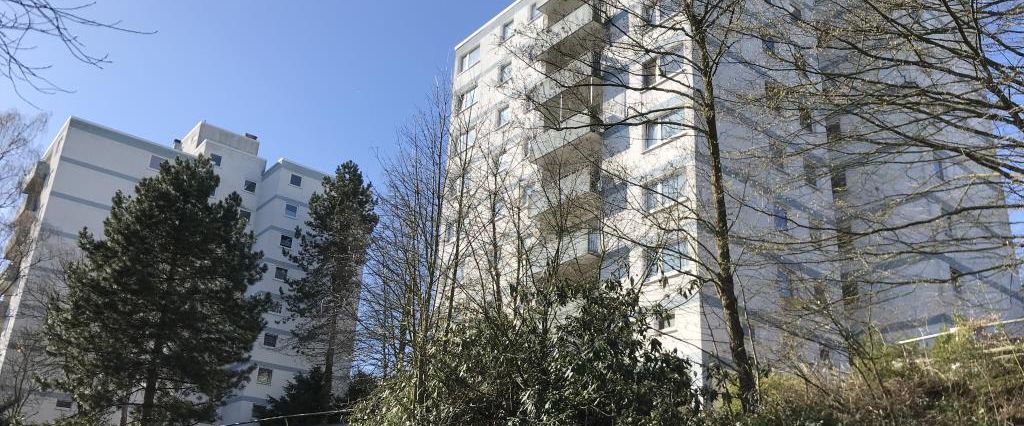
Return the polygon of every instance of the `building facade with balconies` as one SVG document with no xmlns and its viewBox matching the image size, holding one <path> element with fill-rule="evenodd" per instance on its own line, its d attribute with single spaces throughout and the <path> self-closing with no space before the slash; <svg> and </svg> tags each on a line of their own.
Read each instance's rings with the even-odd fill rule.
<svg viewBox="0 0 1024 426">
<path fill-rule="evenodd" d="M 475 265 L 500 263 L 501 255 L 473 248 L 493 223 L 513 222 L 517 234 L 506 242 L 519 248 L 505 254 L 529 253 L 534 278 L 554 272 L 582 277 L 631 279 L 649 288 L 648 300 L 668 309 L 669 318 L 651 326 L 667 345 L 703 365 L 729 361 L 724 321 L 715 289 L 704 280 L 714 270 L 714 242 L 705 225 L 712 218 L 709 156 L 702 135 L 692 129 L 699 116 L 691 106 L 699 77 L 678 57 L 694 54 L 686 36 L 651 21 L 677 19 L 662 1 L 517 0 L 455 47 L 450 165 L 460 161 L 476 187 L 504 191 L 504 195 L 483 191 L 478 196 L 491 202 L 467 202 L 483 211 L 481 218 L 457 217 L 466 236 L 448 244 L 465 246 L 468 255 L 492 258 Z M 943 232 L 959 234 L 928 246 L 942 255 L 901 252 L 897 242 L 927 239 L 937 225 L 912 225 L 884 237 L 854 238 L 875 211 L 861 212 L 861 228 L 850 218 L 857 209 L 888 209 L 883 220 L 899 224 L 924 222 L 956 201 L 961 206 L 998 205 L 999 186 L 980 184 L 907 198 L 892 206 L 891 199 L 951 180 L 950 175 L 937 176 L 934 164 L 894 157 L 872 167 L 842 167 L 842 160 L 820 147 L 856 121 L 846 117 L 816 117 L 754 108 L 748 98 L 766 97 L 789 77 L 764 71 L 774 47 L 754 38 L 735 43 L 718 71 L 718 89 L 725 93 L 719 121 L 724 174 L 730 193 L 727 201 L 745 331 L 760 362 L 771 362 L 775 353 L 795 352 L 809 362 L 839 362 L 837 333 L 843 328 L 876 327 L 892 339 L 929 334 L 953 325 L 954 317 L 1010 319 L 1024 315 L 1014 251 L 1002 238 L 1011 235 L 1007 210 L 997 207 L 947 223 Z M 831 301 L 841 316 L 809 320 L 798 311 L 819 300 Z M 944 170 L 963 176 L 976 171 L 969 162 L 944 163 Z M 794 0 L 783 5 L 794 13 L 809 13 L 813 6 Z M 524 214 L 503 213 L 520 198 Z M 871 251 L 900 252 L 889 257 Z"/>
<path fill-rule="evenodd" d="M 254 406 L 267 404 L 268 397 L 280 397 L 285 384 L 296 374 L 308 369 L 306 361 L 289 349 L 290 329 L 279 294 L 287 276 L 301 272 L 281 253 L 298 248 L 295 227 L 305 225 L 309 197 L 320 188 L 324 173 L 285 159 L 267 165 L 267 160 L 258 156 L 259 143 L 254 135 L 239 135 L 202 121 L 182 138 L 167 146 L 155 143 L 72 116 L 64 125 L 44 155 L 25 179 L 26 202 L 18 209 L 14 236 L 8 242 L 5 253 L 9 266 L 5 274 L 4 315 L 0 340 L 0 376 L 13 377 L 23 365 L 18 362 L 20 349 L 37 329 L 44 313 L 41 294 L 54 286 L 60 286 L 60 263 L 76 257 L 78 232 L 85 227 L 100 236 L 116 190 L 131 194 L 139 179 L 157 174 L 161 163 L 172 158 L 188 158 L 202 155 L 213 160 L 216 172 L 221 180 L 214 197 L 222 198 L 235 191 L 242 197 L 243 214 L 249 217 L 248 227 L 257 237 L 255 249 L 263 252 L 268 271 L 249 291 L 270 293 L 277 303 L 266 316 L 267 326 L 254 343 L 251 355 L 256 368 L 248 383 L 219 410 L 224 423 L 251 420 Z M 75 412 L 75 403 L 69 397 L 54 392 L 34 395 L 23 411 L 34 421 L 46 422 Z"/>
</svg>

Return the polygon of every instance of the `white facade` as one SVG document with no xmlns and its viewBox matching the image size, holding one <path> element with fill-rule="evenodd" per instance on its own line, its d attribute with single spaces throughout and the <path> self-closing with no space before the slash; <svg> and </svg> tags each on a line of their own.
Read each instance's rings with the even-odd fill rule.
<svg viewBox="0 0 1024 426">
<path fill-rule="evenodd" d="M 560 262 L 572 262 L 579 271 L 629 277 L 648 284 L 651 303 L 660 303 L 674 314 L 672 322 L 657 325 L 665 344 L 704 365 L 730 357 L 716 290 L 708 284 L 692 295 L 672 292 L 708 272 L 690 263 L 688 272 L 661 271 L 657 264 L 683 262 L 673 258 L 658 260 L 657 247 L 678 248 L 710 265 L 713 242 L 688 215 L 674 213 L 686 209 L 706 215 L 710 200 L 707 155 L 695 132 L 660 125 L 652 129 L 644 125 L 610 126 L 633 111 L 683 107 L 672 120 L 685 122 L 697 119 L 681 96 L 573 81 L 616 74 L 634 88 L 647 87 L 642 69 L 619 70 L 595 69 L 591 77 L 573 67 L 606 66 L 612 53 L 593 38 L 610 33 L 606 15 L 637 38 L 652 36 L 633 27 L 642 7 L 638 0 L 632 13 L 598 12 L 588 0 L 518 0 L 455 47 L 452 155 L 475 148 L 486 161 L 467 160 L 472 173 L 494 172 L 484 164 L 493 160 L 497 177 L 530 202 L 530 215 L 541 241 L 547 239 L 544 211 L 557 204 L 568 208 L 569 235 L 551 237 L 562 245 Z M 733 198 L 728 199 L 730 221 L 740 238 L 733 239 L 732 254 L 741 261 L 736 273 L 747 334 L 762 361 L 795 345 L 805 359 L 832 361 L 829 347 L 783 335 L 778 329 L 806 329 L 827 341 L 837 325 L 788 315 L 787 305 L 802 282 L 829 283 L 822 291 L 835 301 L 844 298 L 839 283 L 848 281 L 843 262 L 821 258 L 841 259 L 845 243 L 836 243 L 835 230 L 851 226 L 856 233 L 859 223 L 844 223 L 836 205 L 869 207 L 907 192 L 973 172 L 970 163 L 945 164 L 945 174 L 936 178 L 933 165 L 893 162 L 845 172 L 848 188 L 833 188 L 827 167 L 833 160 L 824 151 L 790 152 L 773 161 L 767 154 L 771 132 L 790 134 L 812 147 L 825 141 L 831 131 L 857 123 L 821 118 L 805 125 L 800 118 L 731 111 L 724 105 L 719 118 L 725 173 Z M 1015 257 L 1011 246 L 988 245 L 1010 231 L 1006 209 L 964 216 L 944 230 L 962 241 L 985 241 L 968 250 L 949 250 L 941 255 L 901 255 L 882 262 L 855 265 L 865 286 L 859 290 L 870 298 L 863 306 L 850 308 L 841 322 L 870 324 L 892 338 L 930 334 L 952 325 L 955 316 L 1011 318 L 1024 317 L 1024 301 L 1015 271 L 995 267 Z M 891 207 L 885 219 L 898 224 L 933 217 L 946 206 L 988 203 L 1003 196 L 996 185 L 977 183 Z M 766 76 L 728 59 L 719 71 L 719 88 L 738 99 L 743 93 L 766 92 Z M 922 226 L 851 243 L 898 250 L 900 238 L 925 238 L 932 229 Z M 780 254 L 763 247 L 780 235 L 796 241 L 827 241 L 820 250 Z M 736 43 L 735 52 L 751 60 L 769 61 L 760 40 Z M 655 78 L 654 86 L 696 81 L 693 71 L 680 64 L 673 79 Z M 663 208 L 651 192 L 689 201 L 683 209 Z M 604 124 L 584 114 L 562 114 L 569 102 L 576 109 L 599 108 Z M 472 244 L 486 220 L 465 226 L 467 246 Z M 673 227 L 690 236 L 684 240 L 663 231 Z M 542 115 L 537 106 L 551 107 L 552 114 Z M 902 283 L 888 290 L 882 282 Z M 952 275 L 970 270 L 961 280 Z M 812 8 L 794 0 L 795 7 Z"/>
<path fill-rule="evenodd" d="M 0 340 L 0 375 L 11 374 L 15 342 L 20 331 L 35 325 L 38 317 L 29 314 L 37 309 L 29 296 L 34 288 L 46 283 L 64 253 L 74 257 L 78 231 L 86 227 L 96 235 L 102 235 L 103 220 L 108 216 L 112 196 L 119 190 L 130 195 L 141 178 L 157 174 L 160 161 L 177 157 L 205 156 L 214 160 L 221 183 L 214 197 L 220 199 L 233 192 L 242 196 L 242 207 L 252 215 L 248 225 L 257 237 L 255 249 L 263 252 L 268 271 L 250 291 L 271 293 L 280 306 L 279 289 L 287 287 L 277 276 L 282 273 L 298 274 L 297 268 L 282 255 L 282 237 L 292 237 L 293 251 L 298 249 L 298 239 L 294 237 L 296 227 L 305 224 L 309 197 L 321 188 L 323 173 L 281 158 L 267 168 L 267 160 L 258 156 L 259 145 L 255 136 L 238 134 L 201 122 L 173 146 L 164 146 L 73 117 L 67 121 L 25 183 L 29 201 L 18 212 L 23 231 L 36 237 L 29 253 L 21 254 L 9 243 L 7 255 L 13 269 L 21 276 L 4 298 L 8 303 Z M 290 325 L 284 322 L 283 306 L 280 313 L 272 312 L 266 315 L 267 327 L 254 344 L 251 361 L 257 366 L 248 384 L 220 410 L 223 423 L 251 420 L 253 405 L 265 404 L 269 396 L 281 396 L 285 383 L 308 368 L 304 359 L 288 350 Z M 65 395 L 47 394 L 34 399 L 25 412 L 34 414 L 32 421 L 48 421 L 74 411 Z"/>
</svg>

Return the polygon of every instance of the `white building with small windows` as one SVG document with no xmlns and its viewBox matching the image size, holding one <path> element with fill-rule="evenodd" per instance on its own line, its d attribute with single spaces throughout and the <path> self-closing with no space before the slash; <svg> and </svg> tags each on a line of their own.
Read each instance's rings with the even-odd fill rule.
<svg viewBox="0 0 1024 426">
<path fill-rule="evenodd" d="M 19 353 L 26 330 L 36 327 L 42 312 L 39 300 L 32 296 L 40 289 L 52 284 L 59 262 L 75 256 L 78 232 L 85 227 L 100 235 L 115 191 L 132 193 L 137 182 L 144 177 L 155 175 L 161 163 L 171 158 L 203 155 L 213 160 L 221 183 L 214 197 L 222 198 L 234 191 L 242 197 L 245 216 L 257 238 L 255 249 L 263 252 L 268 271 L 250 291 L 270 293 L 277 302 L 266 318 L 267 327 L 254 344 L 251 356 L 256 367 L 249 382 L 220 411 L 224 424 L 252 419 L 253 407 L 265 404 L 268 398 L 280 396 L 284 385 L 296 374 L 308 368 L 304 360 L 287 349 L 290 335 L 278 291 L 286 286 L 283 280 L 297 269 L 282 253 L 297 248 L 296 227 L 305 224 L 309 197 L 320 188 L 324 173 L 285 159 L 271 163 L 260 157 L 257 137 L 250 134 L 240 135 L 202 121 L 179 140 L 166 144 L 158 144 L 72 116 L 64 125 L 44 155 L 25 180 L 26 203 L 17 212 L 17 228 L 4 253 L 10 265 L 3 276 L 8 290 L 2 297 L 4 314 L 0 339 L 0 377 L 9 378 L 20 372 Z M 74 412 L 75 404 L 65 395 L 45 393 L 34 396 L 24 411 L 32 421 L 46 422 Z M 24 249 L 17 241 L 31 241 Z M 11 386 L 9 381 L 0 380 L 0 385 Z"/>
<path fill-rule="evenodd" d="M 517 0 L 454 47 L 451 167 L 462 169 L 470 182 L 456 193 L 469 213 L 448 219 L 446 241 L 473 258 L 457 271 L 459 279 L 488 281 L 495 271 L 531 271 L 528 278 L 544 279 L 545 269 L 590 278 L 628 278 L 647 287 L 650 302 L 664 306 L 669 316 L 650 325 L 663 342 L 701 365 L 730 362 L 722 308 L 713 285 L 700 285 L 714 270 L 716 247 L 707 227 L 713 216 L 707 141 L 695 128 L 699 115 L 692 106 L 700 78 L 690 60 L 696 56 L 673 0 Z M 1024 317 L 1024 304 L 1003 192 L 997 184 L 971 178 L 979 167 L 953 152 L 935 160 L 911 149 L 888 149 L 860 164 L 849 164 L 833 142 L 861 124 L 851 117 L 819 113 L 804 106 L 784 110 L 767 102 L 793 78 L 774 58 L 783 43 L 749 37 L 732 45 L 716 74 L 716 94 L 729 101 L 716 106 L 733 259 L 746 337 L 759 363 L 770 365 L 783 355 L 812 363 L 840 362 L 839 330 L 862 332 L 872 326 L 892 340 L 931 334 L 953 325 L 955 317 L 1013 319 Z M 779 20 L 815 13 L 813 1 L 785 0 L 778 2 L 749 2 Z M 506 250 L 491 246 L 490 236 L 508 232 Z M 827 52 L 816 53 L 806 60 L 828 60 Z M 970 138 L 954 132 L 935 137 Z M 829 315 L 804 315 L 815 308 Z M 471 287 L 503 292 L 485 284 Z M 530 254 L 527 268 L 517 262 Z M 889 225 L 892 232 L 872 232 Z"/>
</svg>

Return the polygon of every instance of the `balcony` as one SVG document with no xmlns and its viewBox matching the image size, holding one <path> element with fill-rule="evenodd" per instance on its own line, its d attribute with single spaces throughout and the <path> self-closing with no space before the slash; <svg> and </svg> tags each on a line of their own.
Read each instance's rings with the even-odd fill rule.
<svg viewBox="0 0 1024 426">
<path fill-rule="evenodd" d="M 585 87 L 591 90 L 598 90 L 592 94 L 597 95 L 596 99 L 600 101 L 601 82 L 593 79 L 599 66 L 597 53 L 587 52 L 568 61 L 563 64 L 550 65 L 544 73 L 541 81 L 531 90 L 531 98 L 538 104 L 550 104 L 555 97 L 570 89 L 578 87 Z"/>
<path fill-rule="evenodd" d="M 569 174 L 555 181 L 545 185 L 542 192 L 533 203 L 535 219 L 542 224 L 546 224 L 548 228 L 555 227 L 572 226 L 597 215 L 601 206 L 601 199 L 598 189 L 599 184 L 598 171 L 594 168 L 589 167 Z"/>
<path fill-rule="evenodd" d="M 4 258 L 15 264 L 20 263 L 28 249 L 29 236 L 31 231 L 26 227 L 18 227 L 10 237 L 7 242 L 4 248 Z"/>
<path fill-rule="evenodd" d="M 532 143 L 530 151 L 531 161 L 543 165 L 578 163 L 596 159 L 601 145 L 600 127 L 593 117 L 583 114 L 578 114 L 559 124 L 558 128 L 544 130 Z"/>
<path fill-rule="evenodd" d="M 26 176 L 22 188 L 23 192 L 26 193 L 38 192 L 41 188 L 41 186 L 49 173 L 50 168 L 48 163 L 44 161 L 38 161 L 33 167 Z"/>
<path fill-rule="evenodd" d="M 549 274 L 551 266 L 557 268 L 557 274 L 563 277 L 579 277 L 591 275 L 600 270 L 601 257 L 604 250 L 602 238 L 600 231 L 577 231 L 553 240 L 545 242 L 543 247 L 545 251 L 542 257 L 549 260 L 535 267 L 534 274 Z"/>
<path fill-rule="evenodd" d="M 593 6 L 578 0 L 549 0 L 540 6 L 542 11 L 548 18 L 548 26 L 538 36 L 534 47 L 537 59 L 541 61 L 557 61 L 559 57 L 563 57 L 571 50 L 578 50 L 593 51 L 605 42 L 605 35 L 604 28 L 600 20 L 600 16 L 595 10 Z"/>
</svg>

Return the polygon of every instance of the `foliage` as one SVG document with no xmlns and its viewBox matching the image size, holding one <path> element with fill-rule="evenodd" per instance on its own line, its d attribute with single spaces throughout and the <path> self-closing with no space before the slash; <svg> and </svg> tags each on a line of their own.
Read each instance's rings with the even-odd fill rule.
<svg viewBox="0 0 1024 426">
<path fill-rule="evenodd" d="M 319 367 L 315 367 L 306 374 L 297 374 L 284 388 L 284 394 L 279 398 L 270 398 L 266 408 L 256 410 L 255 415 L 260 418 L 274 417 L 308 413 L 312 413 L 336 410 L 339 405 L 337 399 L 332 400 L 332 404 L 326 405 L 321 404 L 324 399 L 323 394 L 324 371 Z M 302 417 L 288 420 L 287 424 L 283 421 L 266 421 L 259 423 L 264 426 L 271 425 L 311 425 L 340 420 L 335 417 L 328 418 L 318 417 Z"/>
<path fill-rule="evenodd" d="M 325 177 L 322 182 L 323 193 L 314 193 L 309 202 L 309 215 L 305 231 L 295 230 L 301 236 L 299 253 L 290 257 L 299 267 L 304 275 L 300 278 L 286 280 L 290 291 L 282 295 L 295 322 L 293 330 L 296 348 L 324 369 L 324 405 L 329 405 L 335 366 L 335 355 L 344 349 L 345 329 L 350 327 L 355 317 L 355 300 L 359 288 L 369 240 L 378 219 L 374 211 L 375 202 L 370 183 L 364 183 L 363 175 L 355 163 L 348 161 L 339 166 L 334 177 Z"/>
<path fill-rule="evenodd" d="M 614 282 L 603 283 L 544 285 L 532 294 L 527 308 L 514 312 L 499 308 L 466 314 L 450 335 L 440 337 L 430 349 L 432 362 L 426 373 L 425 389 L 413 389 L 412 370 L 387 379 L 370 398 L 357 406 L 353 424 L 580 424 L 601 425 L 624 424 L 695 424 L 699 406 L 689 361 L 664 349 L 659 341 L 648 336 L 649 324 L 658 310 L 640 306 L 640 291 Z"/>
<path fill-rule="evenodd" d="M 1024 346 L 1002 335 L 981 333 L 979 329 L 968 324 L 962 324 L 950 333 L 939 338 L 928 348 L 910 345 L 884 345 L 877 337 L 870 339 L 868 352 L 854 361 L 849 371 L 812 380 L 805 374 L 777 373 L 761 382 L 762 403 L 758 414 L 740 419 L 725 419 L 724 424 L 765 425 L 821 424 L 826 425 L 974 425 L 1008 425 L 1024 423 Z"/>
<path fill-rule="evenodd" d="M 271 301 L 265 296 L 245 296 L 249 287 L 259 280 L 266 268 L 261 262 L 263 253 L 253 251 L 255 238 L 239 217 L 241 198 L 233 193 L 221 201 L 210 202 L 219 183 L 210 161 L 202 158 L 162 164 L 159 175 L 140 180 L 133 196 L 116 193 L 109 217 L 104 221 L 103 239 L 97 239 L 86 228 L 80 232 L 79 245 L 85 257 L 67 267 L 67 296 L 51 301 L 44 328 L 50 351 L 62 364 L 62 373 L 47 384 L 71 394 L 80 407 L 80 417 L 97 418 L 122 405 L 134 405 L 134 420 L 144 424 L 192 424 L 198 421 L 212 421 L 219 404 L 247 380 L 252 368 L 224 367 L 247 364 L 253 343 L 265 324 L 262 318 Z"/>
<path fill-rule="evenodd" d="M 267 418 L 300 414 L 333 411 L 347 408 L 370 394 L 376 385 L 376 378 L 362 371 L 357 372 L 349 384 L 348 390 L 344 398 L 332 398 L 330 404 L 323 406 L 324 397 L 323 393 L 324 371 L 319 367 L 315 367 L 307 373 L 296 375 L 284 388 L 284 394 L 279 398 L 271 397 L 266 408 L 256 410 L 255 415 L 260 418 Z M 340 422 L 340 415 L 332 416 L 289 418 L 286 424 L 284 420 L 260 422 L 261 426 L 288 425 L 316 425 L 325 422 Z"/>
</svg>

